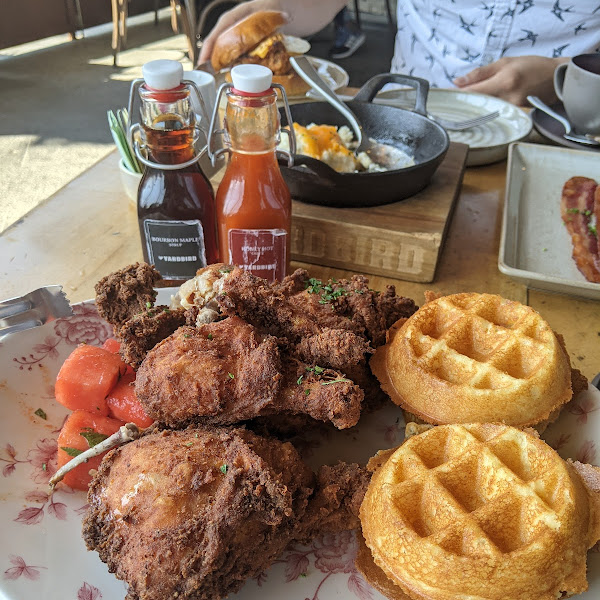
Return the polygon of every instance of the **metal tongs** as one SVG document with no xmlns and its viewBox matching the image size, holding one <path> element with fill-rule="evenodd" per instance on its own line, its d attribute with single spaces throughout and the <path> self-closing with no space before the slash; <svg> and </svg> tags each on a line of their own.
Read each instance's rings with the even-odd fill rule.
<svg viewBox="0 0 600 600">
<path fill-rule="evenodd" d="M 0 340 L 12 333 L 36 327 L 59 318 L 67 317 L 73 314 L 71 306 L 60 285 L 52 285 L 38 289 L 23 296 L 13 298 L 0 302 Z"/>
</svg>

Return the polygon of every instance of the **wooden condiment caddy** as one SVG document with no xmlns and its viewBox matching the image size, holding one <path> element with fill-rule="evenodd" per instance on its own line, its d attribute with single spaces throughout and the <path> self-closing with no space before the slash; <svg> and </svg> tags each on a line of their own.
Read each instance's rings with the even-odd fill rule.
<svg viewBox="0 0 600 600">
<path fill-rule="evenodd" d="M 395 203 L 381 206 L 364 208 L 330 208 L 293 201 L 291 255 L 293 260 L 416 282 L 430 282 L 434 279 L 436 267 L 452 212 L 461 186 L 468 148 L 465 144 L 451 143 L 447 155 L 427 187 L 411 198 Z"/>
</svg>

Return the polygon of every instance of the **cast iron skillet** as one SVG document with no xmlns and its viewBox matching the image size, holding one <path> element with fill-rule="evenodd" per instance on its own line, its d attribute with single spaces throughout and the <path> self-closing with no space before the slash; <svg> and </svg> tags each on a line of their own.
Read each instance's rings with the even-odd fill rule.
<svg viewBox="0 0 600 600">
<path fill-rule="evenodd" d="M 295 155 L 294 166 L 290 168 L 280 160 L 281 171 L 293 198 L 309 203 L 335 207 L 360 207 L 375 206 L 394 202 L 410 197 L 425 187 L 442 161 L 449 147 L 449 139 L 445 130 L 426 116 L 425 108 L 429 85 L 424 79 L 396 74 L 379 74 L 367 81 L 348 105 L 362 124 L 365 134 L 378 141 L 398 147 L 414 157 L 415 166 L 378 173 L 338 173 L 323 162 L 304 155 Z M 309 102 L 290 106 L 293 121 L 305 126 L 311 123 L 341 126 L 349 124 L 336 109 L 326 102 Z M 396 83 L 416 88 L 416 99 L 414 111 L 406 110 L 401 108 L 371 103 L 378 91 L 387 83 Z M 281 111 L 282 118 L 285 123 L 285 114 Z"/>
</svg>

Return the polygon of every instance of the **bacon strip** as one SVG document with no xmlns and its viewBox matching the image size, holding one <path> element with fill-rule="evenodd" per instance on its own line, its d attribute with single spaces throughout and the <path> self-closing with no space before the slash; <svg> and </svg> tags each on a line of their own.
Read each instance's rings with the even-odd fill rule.
<svg viewBox="0 0 600 600">
<path fill-rule="evenodd" d="M 592 215 L 600 213 L 600 188 L 593 179 L 578 176 L 568 180 L 563 187 L 561 202 L 561 216 L 572 238 L 573 250 L 572 256 L 578 268 L 588 281 L 600 284 L 600 260 L 597 234 L 591 229 Z"/>
</svg>

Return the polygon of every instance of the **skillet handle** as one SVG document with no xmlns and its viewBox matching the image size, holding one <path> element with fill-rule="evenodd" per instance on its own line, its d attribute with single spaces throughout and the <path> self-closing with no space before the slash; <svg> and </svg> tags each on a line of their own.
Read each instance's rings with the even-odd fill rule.
<svg viewBox="0 0 600 600">
<path fill-rule="evenodd" d="M 393 73 L 386 73 L 374 76 L 365 83 L 354 97 L 354 100 L 367 103 L 372 101 L 383 86 L 389 83 L 394 83 L 408 86 L 416 89 L 416 94 L 415 105 L 413 111 L 423 116 L 426 116 L 426 104 L 429 88 L 429 82 L 421 78 L 405 75 Z"/>
</svg>

